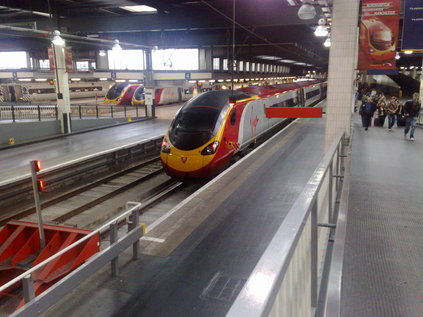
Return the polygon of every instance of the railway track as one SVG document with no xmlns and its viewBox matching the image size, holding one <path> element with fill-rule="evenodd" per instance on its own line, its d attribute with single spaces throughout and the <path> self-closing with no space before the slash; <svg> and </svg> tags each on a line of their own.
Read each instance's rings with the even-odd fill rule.
<svg viewBox="0 0 423 317">
<path fill-rule="evenodd" d="M 156 137 L 141 143 L 135 143 L 116 148 L 100 153 L 82 158 L 45 169 L 40 172 L 40 176 L 44 181 L 46 189 L 41 194 L 41 200 L 43 204 L 43 208 L 48 207 L 60 201 L 78 194 L 87 190 L 89 186 L 95 187 L 102 183 L 106 183 L 117 177 L 142 167 L 158 157 L 162 137 Z M 0 226 L 12 218 L 23 217 L 35 211 L 34 206 L 31 179 L 29 174 L 5 181 L 0 182 Z"/>
</svg>

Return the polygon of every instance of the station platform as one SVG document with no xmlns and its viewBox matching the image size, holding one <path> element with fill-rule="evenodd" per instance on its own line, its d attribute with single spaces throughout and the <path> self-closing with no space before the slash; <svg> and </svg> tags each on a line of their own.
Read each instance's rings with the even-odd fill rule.
<svg viewBox="0 0 423 317">
<path fill-rule="evenodd" d="M 386 128 L 372 127 L 365 131 L 356 117 L 352 146 L 348 217 L 346 229 L 346 236 L 341 293 L 341 317 L 382 317 L 393 316 L 412 317 L 423 316 L 423 214 L 423 171 L 421 167 L 423 154 L 423 132 L 417 128 L 414 142 L 403 138 L 403 128 L 394 127 L 392 133 Z"/>
<path fill-rule="evenodd" d="M 43 161 L 43 168 L 47 168 L 82 157 L 90 155 L 128 144 L 164 135 L 176 111 L 180 108 L 181 104 L 176 105 L 157 107 L 156 112 L 157 119 L 138 122 L 92 131 L 44 141 L 8 149 L 4 149 L 0 151 L 0 183 L 29 173 L 29 161 L 37 159 Z"/>
<path fill-rule="evenodd" d="M 44 316 L 222 316 L 228 311 L 237 292 L 243 285 L 278 228 L 308 181 L 324 154 L 324 119 L 301 119 L 292 123 L 256 150 L 221 174 L 148 227 L 146 236 L 141 239 L 140 251 L 142 255 L 139 260 L 129 261 L 131 253 L 125 253 L 120 259 L 121 274 L 116 278 L 110 279 L 110 267 L 106 266 L 47 311 Z M 223 289 L 226 281 L 229 289 Z"/>
</svg>

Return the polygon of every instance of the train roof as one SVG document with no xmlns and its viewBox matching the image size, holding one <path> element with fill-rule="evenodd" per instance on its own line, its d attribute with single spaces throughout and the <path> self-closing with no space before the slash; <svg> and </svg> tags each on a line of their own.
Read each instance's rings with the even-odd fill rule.
<svg viewBox="0 0 423 317">
<path fill-rule="evenodd" d="M 321 82 L 319 81 L 316 80 L 312 81 L 304 81 L 293 83 L 289 83 L 276 85 L 258 86 L 254 86 L 246 87 L 238 89 L 238 91 L 241 91 L 248 94 L 262 96 L 266 96 L 284 92 L 305 87 L 315 85 Z"/>
</svg>

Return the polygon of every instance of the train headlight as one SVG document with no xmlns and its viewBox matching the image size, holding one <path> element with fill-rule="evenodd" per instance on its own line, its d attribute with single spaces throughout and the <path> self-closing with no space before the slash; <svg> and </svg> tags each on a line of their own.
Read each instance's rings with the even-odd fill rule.
<svg viewBox="0 0 423 317">
<path fill-rule="evenodd" d="M 167 137 L 164 137 L 161 145 L 161 152 L 166 153 L 170 153 L 170 144 L 166 138 Z"/>
<path fill-rule="evenodd" d="M 219 141 L 215 140 L 217 141 L 215 141 L 211 143 L 201 151 L 201 154 L 204 155 L 210 155 L 214 154 L 217 150 L 219 145 Z"/>
</svg>

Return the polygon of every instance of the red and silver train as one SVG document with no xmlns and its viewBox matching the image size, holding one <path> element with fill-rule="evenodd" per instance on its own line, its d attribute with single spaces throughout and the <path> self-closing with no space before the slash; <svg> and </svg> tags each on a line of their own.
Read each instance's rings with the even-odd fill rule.
<svg viewBox="0 0 423 317">
<path fill-rule="evenodd" d="M 111 87 L 107 93 L 106 97 L 104 99 L 104 103 L 112 103 L 118 105 L 131 105 L 144 104 L 144 86 L 139 84 L 117 83 Z M 190 99 L 193 95 L 193 89 L 186 89 L 178 87 L 165 87 L 163 88 L 154 88 L 154 97 L 153 102 L 155 105 L 159 105 L 172 103 L 186 101 Z"/>
<path fill-rule="evenodd" d="M 286 119 L 274 118 L 267 118 L 265 114 L 266 107 L 308 107 L 314 105 L 326 97 L 326 83 L 311 81 L 271 86 L 255 86 L 243 88 L 235 91 L 211 91 L 205 92 L 190 100 L 179 110 L 172 122 L 163 140 L 161 148 L 161 160 L 166 173 L 173 177 L 181 179 L 209 178 L 213 177 L 227 167 L 234 156 L 241 155 L 254 145 L 258 138 Z"/>
</svg>

